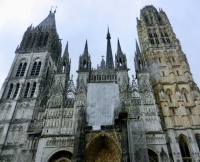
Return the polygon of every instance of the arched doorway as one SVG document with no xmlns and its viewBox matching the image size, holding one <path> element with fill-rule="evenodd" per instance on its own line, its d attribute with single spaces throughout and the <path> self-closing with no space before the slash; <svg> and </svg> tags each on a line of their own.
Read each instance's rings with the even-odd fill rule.
<svg viewBox="0 0 200 162">
<path fill-rule="evenodd" d="M 150 162 L 158 162 L 158 155 L 153 151 L 149 149 L 148 148 L 149 161 Z"/>
<path fill-rule="evenodd" d="M 89 144 L 86 149 L 86 162 L 121 162 L 121 151 L 119 147 L 118 142 L 107 134 L 100 134 L 100 135 L 94 138 Z"/>
<path fill-rule="evenodd" d="M 49 162 L 71 162 L 72 157 L 72 153 L 71 153 L 67 151 L 61 150 L 63 151 L 59 151 L 52 155 L 48 161 Z"/>
</svg>

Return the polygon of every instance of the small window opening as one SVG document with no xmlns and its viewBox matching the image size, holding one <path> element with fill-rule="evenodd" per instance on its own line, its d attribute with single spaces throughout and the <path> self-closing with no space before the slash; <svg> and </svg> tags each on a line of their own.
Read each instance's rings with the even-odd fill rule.
<svg viewBox="0 0 200 162">
<path fill-rule="evenodd" d="M 175 115 L 176 113 L 174 107 L 172 110 L 172 114 Z"/>
<path fill-rule="evenodd" d="M 35 92 L 36 86 L 36 82 L 34 82 L 31 92 L 30 98 L 31 97 L 32 98 Z"/>
<path fill-rule="evenodd" d="M 31 73 L 31 76 L 35 76 L 39 75 L 40 70 L 41 66 L 41 62 L 36 63 L 38 62 L 34 62 Z"/>
<path fill-rule="evenodd" d="M 13 97 L 14 99 L 17 95 L 19 90 L 20 85 L 19 82 L 16 86 L 15 92 Z"/>
<path fill-rule="evenodd" d="M 189 112 L 189 114 L 192 114 L 192 109 L 190 108 L 188 108 Z"/>
<path fill-rule="evenodd" d="M 20 76 L 21 70 L 22 70 L 22 66 L 23 64 L 21 62 L 20 64 L 17 71 L 16 76 Z"/>
<path fill-rule="evenodd" d="M 13 89 L 13 84 L 10 84 L 10 87 L 6 98 L 9 99 L 11 95 L 11 93 Z"/>
<path fill-rule="evenodd" d="M 29 90 L 30 84 L 31 83 L 27 83 L 24 95 L 24 98 L 27 98 Z"/>
<path fill-rule="evenodd" d="M 178 76 L 179 76 L 179 74 L 178 70 L 176 71 Z"/>
<path fill-rule="evenodd" d="M 173 58 L 172 56 L 172 61 L 175 62 L 174 56 Z"/>
<path fill-rule="evenodd" d="M 162 73 L 164 77 L 165 75 L 164 71 L 163 70 Z"/>
<path fill-rule="evenodd" d="M 171 94 L 168 94 L 168 96 L 170 103 L 172 103 Z"/>
<path fill-rule="evenodd" d="M 26 61 L 23 65 L 20 76 L 24 76 L 24 75 L 26 68 L 27 64 Z"/>
<path fill-rule="evenodd" d="M 154 33 L 154 36 L 157 44 L 159 44 L 159 41 L 156 33 Z"/>
<path fill-rule="evenodd" d="M 161 63 L 161 58 L 159 58 L 159 62 Z"/>
<path fill-rule="evenodd" d="M 188 102 L 187 95 L 185 92 L 184 95 L 186 102 Z"/>
</svg>

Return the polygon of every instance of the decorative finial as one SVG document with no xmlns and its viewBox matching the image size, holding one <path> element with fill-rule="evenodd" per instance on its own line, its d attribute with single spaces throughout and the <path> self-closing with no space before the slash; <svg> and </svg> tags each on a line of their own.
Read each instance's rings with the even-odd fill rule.
<svg viewBox="0 0 200 162">
<path fill-rule="evenodd" d="M 56 5 L 54 12 L 55 14 L 56 12 L 57 7 L 58 8 Z"/>
<path fill-rule="evenodd" d="M 53 6 L 51 6 L 50 14 L 52 11 Z"/>
<path fill-rule="evenodd" d="M 102 54 L 101 58 L 102 56 L 102 61 L 104 57 Z"/>
<path fill-rule="evenodd" d="M 71 80 L 73 80 L 73 75 L 71 75 Z"/>
</svg>

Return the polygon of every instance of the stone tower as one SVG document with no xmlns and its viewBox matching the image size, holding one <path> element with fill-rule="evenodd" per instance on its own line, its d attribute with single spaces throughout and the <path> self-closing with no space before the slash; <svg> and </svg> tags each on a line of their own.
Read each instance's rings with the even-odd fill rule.
<svg viewBox="0 0 200 162">
<path fill-rule="evenodd" d="M 163 130 L 164 130 L 167 142 L 168 149 L 171 161 L 198 161 L 200 157 L 199 150 L 200 152 L 200 122 L 199 118 L 200 112 L 199 99 L 199 89 L 194 81 L 194 80 L 190 71 L 189 64 L 186 55 L 181 49 L 181 45 L 174 32 L 165 12 L 161 8 L 158 12 L 153 6 L 146 6 L 141 11 L 140 20 L 137 19 L 137 28 L 141 52 L 140 51 L 138 46 L 135 47 L 137 51 L 135 57 L 135 66 L 137 77 L 139 76 L 140 71 L 148 71 L 150 80 L 159 110 Z"/>
<path fill-rule="evenodd" d="M 38 144 L 44 135 L 53 133 L 51 129 L 46 129 L 49 119 L 51 115 L 47 116 L 47 108 L 55 107 L 63 105 L 63 99 L 61 99 L 59 103 L 55 102 L 50 102 L 53 94 L 57 97 L 60 93 L 60 97 L 67 93 L 68 82 L 69 80 L 70 62 L 67 48 L 62 58 L 61 55 L 61 42 L 56 30 L 55 15 L 56 11 L 50 11 L 47 17 L 36 27 L 31 26 L 27 28 L 20 44 L 15 51 L 15 57 L 9 73 L 1 89 L 0 96 L 0 139 L 0 148 L 1 160 L 10 161 L 35 161 L 36 153 L 38 149 Z M 56 91 L 52 92 L 56 82 L 60 86 L 56 94 Z M 54 114 L 58 115 L 60 119 L 59 110 L 55 110 Z M 47 124 L 44 124 L 45 119 Z"/>
</svg>

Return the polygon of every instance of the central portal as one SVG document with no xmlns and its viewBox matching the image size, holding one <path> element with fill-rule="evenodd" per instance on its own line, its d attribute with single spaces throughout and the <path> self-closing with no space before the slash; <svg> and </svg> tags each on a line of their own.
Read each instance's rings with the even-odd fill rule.
<svg viewBox="0 0 200 162">
<path fill-rule="evenodd" d="M 114 131 L 110 131 L 108 132 L 98 132 L 100 133 L 94 132 L 88 134 L 89 139 L 86 149 L 86 162 L 121 162 L 121 153 L 119 136 L 119 132 Z M 92 139 L 89 137 L 94 136 Z M 115 138 L 118 137 L 115 135 L 118 135 L 119 138 Z"/>
</svg>

